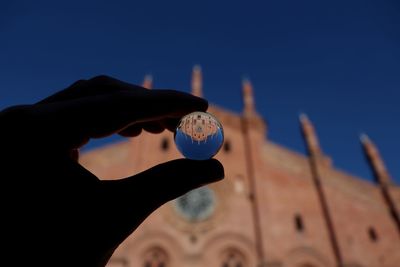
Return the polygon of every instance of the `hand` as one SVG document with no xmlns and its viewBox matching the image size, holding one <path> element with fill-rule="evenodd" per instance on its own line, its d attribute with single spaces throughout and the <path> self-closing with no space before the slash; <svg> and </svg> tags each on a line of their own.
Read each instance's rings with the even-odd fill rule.
<svg viewBox="0 0 400 267">
<path fill-rule="evenodd" d="M 184 159 L 175 160 L 158 165 L 146 171 L 124 179 L 109 181 L 101 180 L 78 163 L 78 149 L 92 138 L 104 137 L 116 133 L 126 136 L 136 136 L 143 130 L 157 133 L 166 129 L 173 130 L 181 116 L 193 111 L 205 111 L 209 105 L 205 100 L 185 93 L 169 90 L 149 90 L 104 76 L 100 76 L 89 80 L 78 81 L 66 89 L 35 104 L 8 108 L 0 113 L 2 159 L 1 163 L 2 173 L 1 180 L 2 198 L 1 205 L 3 253 L 1 260 L 5 262 L 14 262 L 13 266 L 97 266 L 104 266 L 114 251 L 139 225 L 147 216 L 164 203 L 200 186 L 222 179 L 224 175 L 223 167 L 217 160 L 195 161 Z"/>
</svg>

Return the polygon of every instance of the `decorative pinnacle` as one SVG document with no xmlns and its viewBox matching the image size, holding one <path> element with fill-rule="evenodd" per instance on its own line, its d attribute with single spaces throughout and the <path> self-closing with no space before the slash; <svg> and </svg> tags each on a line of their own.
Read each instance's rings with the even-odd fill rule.
<svg viewBox="0 0 400 267">
<path fill-rule="evenodd" d="M 303 123 L 309 123 L 310 121 L 308 117 L 305 113 L 300 113 L 299 118 L 300 122 Z"/>
<path fill-rule="evenodd" d="M 199 65 L 195 65 L 193 68 L 192 75 L 192 94 L 196 96 L 202 97 L 203 93 L 202 92 L 202 73 L 201 68 Z"/>
<path fill-rule="evenodd" d="M 322 155 L 322 151 L 320 147 L 318 137 L 315 131 L 313 123 L 309 120 L 308 116 L 304 113 L 300 113 L 299 118 L 299 119 L 304 136 L 306 144 L 308 148 L 310 154 L 319 155 L 323 156 Z"/>
<path fill-rule="evenodd" d="M 247 74 L 243 74 L 245 75 L 242 75 L 242 82 L 250 82 L 250 79 L 248 75 Z"/>
<path fill-rule="evenodd" d="M 142 84 L 142 87 L 149 89 L 151 89 L 153 85 L 153 79 L 152 75 L 148 74 L 146 76 L 145 74 L 144 80 Z"/>
<path fill-rule="evenodd" d="M 249 91 L 247 92 L 252 93 L 252 85 L 250 79 L 248 77 L 244 77 L 242 80 L 243 90 L 245 91 Z"/>
<path fill-rule="evenodd" d="M 360 135 L 360 140 L 364 149 L 364 152 L 368 159 L 368 161 L 374 173 L 376 180 L 381 184 L 390 184 L 391 182 L 391 177 L 387 170 L 383 159 L 381 156 L 377 147 L 367 135 L 363 133 L 363 134 Z"/>
<path fill-rule="evenodd" d="M 365 144 L 367 143 L 371 143 L 371 141 L 367 134 L 363 133 L 360 134 L 360 139 L 361 143 Z"/>
<path fill-rule="evenodd" d="M 244 113 L 247 115 L 251 115 L 255 113 L 255 106 L 254 101 L 252 84 L 248 78 L 244 78 L 242 81 L 243 93 L 244 109 Z"/>
<path fill-rule="evenodd" d="M 201 66 L 197 64 L 195 66 L 194 64 L 193 71 L 196 72 L 201 72 Z"/>
</svg>

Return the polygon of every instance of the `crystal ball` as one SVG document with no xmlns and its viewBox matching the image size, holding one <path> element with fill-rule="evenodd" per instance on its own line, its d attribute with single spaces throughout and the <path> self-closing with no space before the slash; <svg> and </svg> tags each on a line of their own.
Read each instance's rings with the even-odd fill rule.
<svg viewBox="0 0 400 267">
<path fill-rule="evenodd" d="M 174 133 L 174 138 L 177 148 L 185 158 L 196 160 L 204 160 L 212 158 L 220 149 L 224 140 L 224 135 L 221 123 L 212 115 L 206 112 L 194 112 L 184 116 L 180 121 Z"/>
</svg>

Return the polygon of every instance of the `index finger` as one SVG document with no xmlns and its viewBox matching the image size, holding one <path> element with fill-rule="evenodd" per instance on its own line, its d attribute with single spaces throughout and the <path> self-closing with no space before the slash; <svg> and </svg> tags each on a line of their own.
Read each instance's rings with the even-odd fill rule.
<svg viewBox="0 0 400 267">
<path fill-rule="evenodd" d="M 46 136 L 56 142 L 57 138 L 61 143 L 74 147 L 90 138 L 97 137 L 104 137 L 119 132 L 125 128 L 136 123 L 141 122 L 162 120 L 166 118 L 179 118 L 193 111 L 205 111 L 208 107 L 207 101 L 201 98 L 186 93 L 173 90 L 150 90 L 137 88 L 133 90 L 111 92 L 107 94 L 95 95 L 69 100 L 35 106 L 31 106 L 29 113 L 35 125 L 33 127 Z"/>
</svg>

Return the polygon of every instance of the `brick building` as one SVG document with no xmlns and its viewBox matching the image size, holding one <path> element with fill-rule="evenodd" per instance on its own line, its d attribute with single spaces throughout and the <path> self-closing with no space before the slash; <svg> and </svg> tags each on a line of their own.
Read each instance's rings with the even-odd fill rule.
<svg viewBox="0 0 400 267">
<path fill-rule="evenodd" d="M 210 267 L 354 267 L 400 267 L 400 188 L 393 184 L 376 147 L 367 136 L 362 136 L 361 143 L 377 182 L 374 184 L 336 169 L 320 147 L 312 124 L 305 114 L 300 117 L 300 125 L 308 152 L 307 156 L 297 153 L 272 142 L 267 138 L 267 126 L 256 112 L 250 81 L 243 81 L 244 110 L 242 114 L 236 114 L 212 104 L 208 110 L 218 118 L 224 127 L 225 143 L 216 157 L 224 164 L 226 177 L 223 181 L 195 190 L 176 200 L 167 203 L 151 215 L 115 252 L 108 266 L 163 267 L 205 266 Z M 175 147 L 172 133 L 166 131 L 158 135 L 145 133 L 133 138 L 85 153 L 81 158 L 81 164 L 103 179 L 116 179 L 128 176 L 162 162 L 181 157 Z M 192 94 L 202 96 L 202 80 L 200 67 L 194 67 L 192 79 Z M 151 77 L 146 77 L 143 87 L 152 88 Z"/>
</svg>

